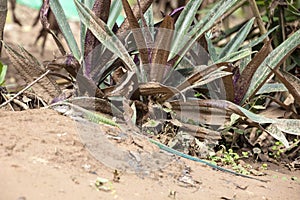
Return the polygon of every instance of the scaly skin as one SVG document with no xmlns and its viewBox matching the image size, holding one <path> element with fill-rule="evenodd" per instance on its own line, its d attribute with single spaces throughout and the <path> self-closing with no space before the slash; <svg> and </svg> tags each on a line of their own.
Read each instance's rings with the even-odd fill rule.
<svg viewBox="0 0 300 200">
<path fill-rule="evenodd" d="M 201 163 L 213 168 L 214 169 L 221 170 L 219 171 L 230 173 L 234 175 L 239 176 L 246 178 L 247 178 L 264 182 L 269 182 L 266 180 L 264 180 L 257 178 L 249 176 L 239 173 L 236 172 L 219 166 L 211 163 L 207 161 L 200 159 L 196 157 L 191 156 L 178 151 L 167 146 L 155 140 L 151 139 L 149 139 L 149 141 L 156 145 L 161 149 L 172 154 L 188 159 L 193 161 Z"/>
<path fill-rule="evenodd" d="M 114 121 L 104 116 L 93 112 L 85 109 L 81 107 L 74 104 L 63 101 L 61 101 L 56 103 L 55 103 L 49 106 L 50 107 L 52 108 L 56 106 L 68 106 L 73 109 L 77 111 L 82 113 L 84 118 L 85 118 L 90 121 L 96 123 L 101 123 L 117 127 L 121 127 Z"/>
<path fill-rule="evenodd" d="M 238 176 L 246 178 L 260 181 L 265 182 L 269 182 L 266 180 L 264 180 L 239 173 L 219 166 L 211 163 L 207 161 L 185 154 L 169 147 L 155 140 L 148 138 L 147 138 L 150 142 L 156 145 L 161 149 L 167 152 L 187 159 L 204 164 L 214 169 L 215 169 Z M 84 117 L 85 118 L 92 122 L 97 123 L 101 123 L 117 127 L 121 129 L 123 129 L 116 122 L 99 114 L 90 111 L 76 105 L 66 102 L 59 102 L 54 104 L 50 105 L 50 107 L 58 106 L 62 106 L 63 105 L 68 106 L 82 113 Z"/>
</svg>

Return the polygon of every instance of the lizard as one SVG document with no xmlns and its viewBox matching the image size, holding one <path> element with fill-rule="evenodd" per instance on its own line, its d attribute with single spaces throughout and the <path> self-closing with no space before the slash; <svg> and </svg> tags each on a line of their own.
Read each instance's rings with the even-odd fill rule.
<svg viewBox="0 0 300 200">
<path fill-rule="evenodd" d="M 239 173 L 232 170 L 227 169 L 200 158 L 191 156 L 176 150 L 151 138 L 144 136 L 148 141 L 154 144 L 160 148 L 160 149 L 176 156 L 177 156 L 190 160 L 204 164 L 216 170 L 217 170 L 228 173 L 245 178 L 256 180 L 263 182 L 268 182 L 268 180 L 265 180 L 261 179 L 251 176 Z M 87 110 L 81 107 L 74 104 L 72 104 L 66 101 L 60 101 L 49 106 L 47 107 L 54 108 L 56 107 L 54 106 L 68 106 L 77 111 L 82 113 L 84 118 L 85 118 L 90 121 L 96 123 L 101 123 L 113 126 L 123 130 L 127 129 L 121 126 L 113 120 L 108 118 L 103 115 Z"/>
</svg>

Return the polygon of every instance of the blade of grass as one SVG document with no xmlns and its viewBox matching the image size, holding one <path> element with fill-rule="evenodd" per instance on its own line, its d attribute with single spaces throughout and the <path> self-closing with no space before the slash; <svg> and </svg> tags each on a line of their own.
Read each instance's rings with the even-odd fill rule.
<svg viewBox="0 0 300 200">
<path fill-rule="evenodd" d="M 113 0 L 112 4 L 110 8 L 110 12 L 109 17 L 107 22 L 107 26 L 112 30 L 113 26 L 115 25 L 116 21 L 120 14 L 122 10 L 122 4 L 120 0 Z"/>
<path fill-rule="evenodd" d="M 216 52 L 216 48 L 214 46 L 212 41 L 206 33 L 205 35 L 208 46 L 208 52 L 210 56 L 210 58 L 215 64 L 218 59 L 218 56 Z"/>
<path fill-rule="evenodd" d="M 181 44 L 183 40 L 185 40 L 187 32 L 191 29 L 190 28 L 191 25 L 194 21 L 195 15 L 196 15 L 199 8 L 202 2 L 202 0 L 190 0 L 184 8 L 180 15 L 179 16 L 175 24 L 175 28 L 174 29 L 176 33 L 174 36 L 172 43 L 171 52 L 179 52 L 176 50 L 179 46 L 180 42 Z M 173 57 L 172 53 L 170 55 L 170 57 Z"/>
<path fill-rule="evenodd" d="M 74 56 L 79 62 L 81 58 L 81 54 L 75 39 L 67 20 L 66 16 L 61 5 L 58 0 L 51 0 L 50 3 L 50 5 L 51 9 L 55 16 L 59 26 L 65 38 L 70 50 Z"/>
<path fill-rule="evenodd" d="M 279 26 L 275 26 L 266 33 L 257 38 L 250 41 L 250 43 L 243 46 L 242 49 L 251 48 L 262 42 L 268 35 L 276 30 Z"/>
<path fill-rule="evenodd" d="M 218 60 L 216 63 L 229 62 L 234 62 L 242 59 L 243 58 L 244 58 L 254 53 L 256 53 L 248 49 L 243 49 L 238 51 L 227 55 L 224 57 Z"/>
<path fill-rule="evenodd" d="M 2 86 L 4 84 L 5 80 L 5 78 L 7 70 L 7 65 L 3 65 L 1 61 L 0 63 L 0 86 Z"/>
<path fill-rule="evenodd" d="M 219 2 L 207 13 L 207 15 L 194 26 L 191 31 L 186 34 L 191 38 L 188 42 L 183 41 L 179 48 L 180 50 L 176 52 L 172 52 L 173 54 L 168 58 L 172 59 L 175 58 L 176 54 L 180 53 L 178 57 L 179 58 L 176 58 L 175 66 L 177 65 L 184 55 L 188 52 L 192 45 L 196 42 L 199 37 L 203 35 L 206 31 L 214 25 L 215 21 L 221 17 L 227 11 L 232 8 L 238 0 L 223 0 Z"/>
<path fill-rule="evenodd" d="M 220 59 L 233 52 L 234 52 L 239 49 L 239 48 L 244 41 L 251 30 L 252 27 L 254 22 L 254 18 L 253 18 L 248 22 L 239 30 L 235 36 L 221 51 L 219 55 L 219 59 Z"/>
</svg>

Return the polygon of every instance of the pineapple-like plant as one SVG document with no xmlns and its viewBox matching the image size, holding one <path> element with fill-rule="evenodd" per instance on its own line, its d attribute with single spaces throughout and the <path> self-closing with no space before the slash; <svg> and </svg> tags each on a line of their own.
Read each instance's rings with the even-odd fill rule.
<svg viewBox="0 0 300 200">
<path fill-rule="evenodd" d="M 247 119 L 257 125 L 287 146 L 289 145 L 284 133 L 300 135 L 299 120 L 293 119 L 272 119 L 258 115 L 246 109 L 253 98 L 259 92 L 263 93 L 265 84 L 274 72 L 282 82 L 280 86 L 283 90 L 288 89 L 295 99 L 299 102 L 299 81 L 285 72 L 277 72 L 278 67 L 300 44 L 300 34 L 299 30 L 290 35 L 283 43 L 271 51 L 271 41 L 265 43 L 259 52 L 251 49 L 266 39 L 275 28 L 264 34 L 251 40 L 246 39 L 254 28 L 254 18 L 245 22 L 227 44 L 222 47 L 217 47 L 214 42 L 213 28 L 220 18 L 236 4 L 238 0 L 220 0 L 199 21 L 196 17 L 202 0 L 191 0 L 183 7 L 177 9 L 163 17 L 162 21 L 155 23 L 153 17 L 152 0 L 138 0 L 133 9 L 127 0 L 117 1 L 104 0 L 84 1 L 74 0 L 81 22 L 80 37 L 80 45 L 77 44 L 60 4 L 58 0 L 45 0 L 42 11 L 46 14 L 50 7 L 55 16 L 69 48 L 70 54 L 57 42 L 63 57 L 55 60 L 52 64 L 64 67 L 74 79 L 78 94 L 82 99 L 93 99 L 96 110 L 114 115 L 116 108 L 125 114 L 121 116 L 127 121 L 128 126 L 138 126 L 156 134 L 168 131 L 179 133 L 187 133 L 202 141 L 206 140 L 215 142 L 221 138 L 215 128 L 224 128 L 224 123 L 229 120 L 233 113 L 243 120 Z M 119 26 L 116 21 L 121 12 L 123 6 L 126 18 Z M 42 17 L 43 24 L 47 28 L 47 19 Z M 271 128 L 264 129 L 269 123 Z M 289 83 L 292 78 L 295 85 Z M 66 100 L 62 97 L 54 100 Z M 101 106 L 97 106 L 97 102 L 102 102 Z M 110 105 L 115 109 L 106 108 Z"/>
</svg>

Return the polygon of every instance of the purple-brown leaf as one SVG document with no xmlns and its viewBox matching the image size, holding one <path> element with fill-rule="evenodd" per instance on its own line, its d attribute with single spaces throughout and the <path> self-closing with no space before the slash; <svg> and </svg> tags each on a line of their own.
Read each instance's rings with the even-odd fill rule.
<svg viewBox="0 0 300 200">
<path fill-rule="evenodd" d="M 150 77 L 152 81 L 156 81 L 161 82 L 164 76 L 164 74 L 170 51 L 171 43 L 173 35 L 174 26 L 174 22 L 173 18 L 168 15 L 164 18 L 164 19 L 158 31 L 155 41 L 155 47 L 152 52 L 152 59 L 151 64 L 152 64 L 151 68 Z"/>
<path fill-rule="evenodd" d="M 109 12 L 110 8 L 111 0 L 96 0 L 93 7 L 92 11 L 94 12 L 96 16 L 100 18 L 102 21 L 107 22 L 109 16 Z M 85 43 L 84 58 L 86 59 L 87 57 L 100 43 L 90 30 L 87 30 L 86 34 Z M 88 68 L 90 64 L 91 66 L 91 61 L 86 60 L 86 64 L 88 65 Z"/>
<path fill-rule="evenodd" d="M 234 102 L 239 105 L 241 101 L 244 97 L 251 83 L 251 80 L 258 67 L 259 67 L 262 62 L 263 62 L 270 52 L 270 48 L 269 47 L 271 43 L 271 40 L 269 40 L 255 56 L 249 63 L 240 75 L 239 79 L 237 81 L 236 85 L 234 86 L 235 94 Z"/>
<path fill-rule="evenodd" d="M 141 19 L 140 10 L 141 7 L 142 13 L 145 13 L 151 5 L 153 1 L 154 0 L 143 0 L 141 1 L 140 2 L 140 9 L 138 5 L 134 6 L 133 10 L 132 8 L 133 13 L 137 20 Z M 121 25 L 118 31 L 117 30 L 117 35 L 118 35 L 128 30 L 129 26 L 130 26 L 129 24 L 129 20 L 126 18 L 124 22 Z"/>
<path fill-rule="evenodd" d="M 148 64 L 149 62 L 148 56 L 148 52 L 145 40 L 142 32 L 137 19 L 134 15 L 134 14 L 127 0 L 122 0 L 122 2 L 127 18 L 135 40 L 137 48 L 138 48 L 140 56 L 141 59 L 143 64 Z"/>
</svg>

